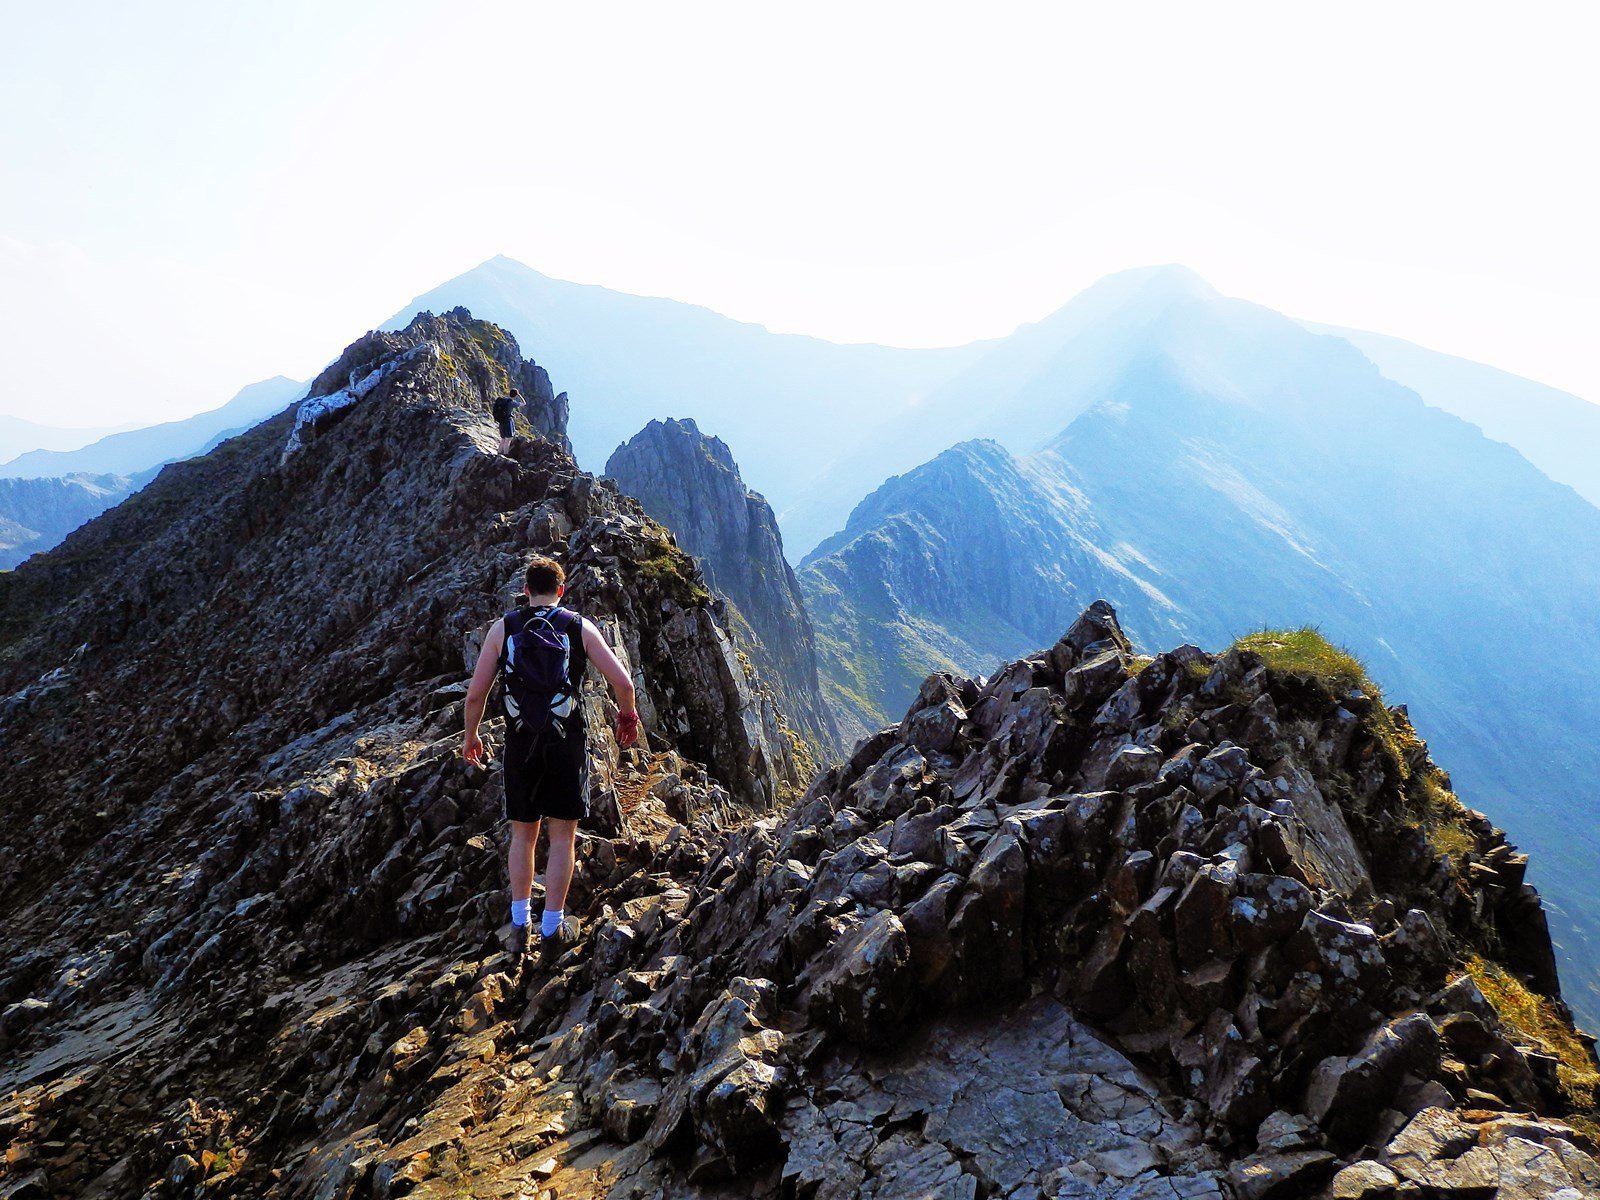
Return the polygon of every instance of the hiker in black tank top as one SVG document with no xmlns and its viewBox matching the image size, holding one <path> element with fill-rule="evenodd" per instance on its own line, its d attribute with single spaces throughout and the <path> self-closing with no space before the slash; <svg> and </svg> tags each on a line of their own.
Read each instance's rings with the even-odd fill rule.
<svg viewBox="0 0 1600 1200">
<path fill-rule="evenodd" d="M 563 911 L 574 868 L 574 845 L 578 821 L 588 814 L 587 752 L 581 691 L 585 666 L 591 660 L 609 682 L 618 704 L 617 744 L 625 749 L 638 739 L 640 728 L 633 681 L 593 623 L 558 605 L 565 591 L 565 573 L 557 562 L 542 557 L 531 560 L 525 573 L 526 606 L 496 621 L 486 636 L 466 699 L 463 756 L 470 763 L 483 764 L 485 751 L 477 733 L 497 674 L 504 684 L 508 731 L 504 754 L 506 817 L 512 830 L 508 866 L 512 894 L 510 948 L 518 959 L 530 949 L 532 927 L 530 910 L 535 851 L 542 822 L 549 832 L 550 848 L 540 935 L 556 948 L 576 934 Z"/>
</svg>

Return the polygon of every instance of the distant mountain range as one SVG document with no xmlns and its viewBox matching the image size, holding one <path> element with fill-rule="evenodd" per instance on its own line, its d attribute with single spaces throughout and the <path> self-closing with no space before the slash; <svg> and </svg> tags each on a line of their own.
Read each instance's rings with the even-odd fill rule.
<svg viewBox="0 0 1600 1200">
<path fill-rule="evenodd" d="M 1600 507 L 1600 404 L 1487 365 L 1436 352 L 1393 337 L 1375 333 L 1306 323 L 1308 329 L 1345 338 L 1360 349 L 1386 376 L 1418 393 L 1424 401 L 1477 425 L 1487 436 L 1512 446 L 1550 478 L 1573 487 L 1590 502 Z"/>
<path fill-rule="evenodd" d="M 224 406 L 181 420 L 111 433 L 93 440 L 73 437 L 97 431 L 54 429 L 13 418 L 0 418 L 0 438 L 31 447 L 0 466 L 0 569 L 10 569 L 31 555 L 53 547 L 75 529 L 144 486 L 165 464 L 199 455 L 281 411 L 305 392 L 305 385 L 281 376 L 247 386 Z"/>
<path fill-rule="evenodd" d="M 739 322 L 698 306 L 552 279 L 511 259 L 497 257 L 418 297 L 383 325 L 400 329 L 420 310 L 446 311 L 460 304 L 508 329 L 544 363 L 573 399 L 569 433 L 580 463 L 598 472 L 614 449 L 653 419 L 665 416 L 694 418 L 728 444 L 751 485 L 767 497 L 778 514 L 790 555 L 800 555 L 838 527 L 853 504 L 889 472 L 858 480 L 844 500 L 829 507 L 810 500 L 817 476 L 857 447 L 871 441 L 887 416 L 912 412 L 922 399 L 980 357 L 988 342 L 952 349 L 912 350 L 870 345 L 843 345 Z"/>
<path fill-rule="evenodd" d="M 948 349 L 920 350 L 830 343 L 732 320 L 701 307 L 556 280 L 499 256 L 417 297 L 384 325 L 398 329 L 418 310 L 445 311 L 459 304 L 503 325 L 537 353 L 573 398 L 571 436 L 580 461 L 598 471 L 612 450 L 655 417 L 691 417 L 728 443 L 748 483 L 766 497 L 778 515 L 788 553 L 797 561 L 842 527 L 855 504 L 891 475 L 906 472 L 963 439 L 991 438 L 1016 455 L 1036 453 L 1104 389 L 1167 306 L 1215 292 L 1194 273 L 1177 266 L 1142 268 L 1106 277 L 1052 314 L 1003 338 Z M 1354 331 L 1328 330 L 1357 344 L 1393 379 L 1419 391 L 1428 404 L 1471 421 L 1518 450 L 1558 482 L 1569 484 L 1593 501 L 1600 492 L 1600 407 L 1521 378 L 1394 340 Z"/>
<path fill-rule="evenodd" d="M 134 475 L 166 463 L 206 452 L 222 440 L 246 430 L 281 411 L 304 392 L 305 384 L 280 376 L 249 385 L 223 406 L 180 420 L 114 433 L 73 449 L 35 448 L 0 464 L 0 477 L 31 479 L 68 476 L 80 473 Z"/>
<path fill-rule="evenodd" d="M 507 327 L 572 396 L 570 435 L 579 460 L 593 470 L 652 418 L 692 418 L 732 449 L 726 477 L 770 499 L 805 593 L 834 718 L 849 734 L 898 716 L 928 668 L 980 671 L 1055 639 L 1064 621 L 1099 594 L 1117 603 L 1132 634 L 1150 646 L 1186 637 L 1212 650 L 1259 626 L 1314 624 L 1358 652 L 1413 705 L 1418 726 L 1457 770 L 1460 789 L 1537 852 L 1580 1007 L 1600 1018 L 1600 915 L 1583 911 L 1600 811 L 1588 789 L 1600 703 L 1588 662 L 1600 644 L 1600 408 L 1552 388 L 1379 335 L 1310 325 L 1221 295 L 1182 267 L 1146 268 L 1107 277 L 1049 316 L 1004 338 L 943 350 L 907 350 L 778 334 L 694 306 L 559 281 L 498 257 L 420 296 L 387 325 L 462 305 Z M 290 403 L 300 386 L 281 379 L 207 417 L 110 437 L 76 451 L 27 453 L 0 469 L 2 475 L 128 474 L 203 447 Z"/>
<path fill-rule="evenodd" d="M 138 427 L 131 425 L 112 427 L 61 427 L 48 425 L 13 416 L 0 415 L 0 463 L 32 450 L 39 449 L 63 451 L 76 449 L 107 435 Z"/>
</svg>

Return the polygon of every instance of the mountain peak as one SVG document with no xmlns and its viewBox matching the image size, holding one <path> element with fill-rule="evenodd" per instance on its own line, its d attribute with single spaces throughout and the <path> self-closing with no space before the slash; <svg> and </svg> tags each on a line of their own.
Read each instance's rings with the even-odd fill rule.
<svg viewBox="0 0 1600 1200">
<path fill-rule="evenodd" d="M 1210 301 L 1221 299 L 1223 295 L 1196 272 L 1182 264 L 1159 264 L 1120 271 L 1100 278 L 1072 299 L 1061 311 L 1089 308 L 1109 311 L 1132 307 L 1142 309 L 1165 306 L 1183 300 Z"/>
<path fill-rule="evenodd" d="M 1085 292 L 1091 292 L 1100 287 L 1153 287 L 1175 293 L 1183 293 L 1206 297 L 1214 297 L 1221 294 L 1203 277 L 1185 264 L 1167 263 L 1125 269 L 1102 277 Z"/>
</svg>

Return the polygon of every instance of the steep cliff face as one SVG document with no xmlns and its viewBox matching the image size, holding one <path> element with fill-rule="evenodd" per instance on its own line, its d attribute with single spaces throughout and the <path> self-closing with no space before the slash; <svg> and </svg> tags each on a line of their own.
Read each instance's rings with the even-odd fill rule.
<svg viewBox="0 0 1600 1200">
<path fill-rule="evenodd" d="M 12 568 L 31 555 L 52 548 L 72 530 L 113 506 L 143 482 L 125 476 L 80 474 L 56 478 L 0 479 L 0 569 Z"/>
<path fill-rule="evenodd" d="M 831 704 L 825 701 L 819 685 L 815 638 L 798 583 L 786 560 L 776 518 L 764 498 L 746 488 L 727 444 L 700 431 L 693 420 L 656 420 L 613 453 L 605 471 L 627 493 L 639 499 L 649 513 L 673 531 L 681 545 L 697 558 L 711 586 L 728 598 L 751 634 L 752 654 L 763 677 L 773 684 L 791 721 L 819 750 L 830 754 L 842 748 Z"/>
<path fill-rule="evenodd" d="M 574 907 L 583 913 L 593 881 L 636 856 L 631 841 L 680 821 L 705 826 L 770 807 L 801 784 L 781 715 L 717 618 L 693 561 L 631 500 L 578 471 L 557 440 L 529 438 L 503 459 L 487 406 L 509 372 L 559 438 L 559 406 L 509 338 L 459 312 L 356 342 L 314 392 L 325 396 L 390 365 L 379 384 L 319 422 L 301 421 L 301 447 L 283 459 L 297 415 L 288 412 L 200 459 L 173 466 L 127 503 L 1 580 L 5 624 L 0 683 L 0 1140 L 11 1146 L 0 1184 L 15 1194 L 196 1194 L 262 1195 L 293 1172 L 347 1096 L 301 1105 L 335 1063 L 302 1045 L 340 1030 L 363 1041 L 403 1007 L 427 1026 L 475 977 L 455 963 L 476 954 L 503 917 L 499 779 L 465 767 L 457 756 L 464 680 L 486 627 L 513 603 L 522 564 L 535 549 L 565 559 L 572 604 L 598 623 L 636 673 L 648 747 L 623 754 L 609 734 L 610 702 L 594 682 L 587 691 L 596 818 Z M 220 1162 L 197 1149 L 193 1179 L 170 1147 L 203 1129 L 229 1145 Z M 365 1086 L 359 1054 L 335 1068 Z M 402 1003 L 408 979 L 438 983 Z"/>
</svg>

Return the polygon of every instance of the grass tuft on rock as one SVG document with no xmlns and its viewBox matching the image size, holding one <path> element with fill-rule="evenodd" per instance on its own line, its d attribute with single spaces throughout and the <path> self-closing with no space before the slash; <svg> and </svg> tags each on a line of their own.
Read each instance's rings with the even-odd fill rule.
<svg viewBox="0 0 1600 1200">
<path fill-rule="evenodd" d="M 1381 693 L 1358 658 L 1346 650 L 1331 643 L 1313 625 L 1290 630 L 1265 629 L 1241 637 L 1234 644 L 1234 648 L 1251 651 L 1259 655 L 1270 671 L 1286 674 L 1309 676 L 1320 681 L 1337 697 L 1359 691 L 1375 701 L 1381 698 Z"/>
<path fill-rule="evenodd" d="M 1534 992 L 1498 964 L 1476 953 L 1466 959 L 1465 969 L 1508 1029 L 1558 1059 L 1558 1076 L 1564 1096 L 1575 1110 L 1592 1111 L 1596 1103 L 1600 1079 L 1593 1057 L 1574 1031 L 1562 1018 L 1552 1001 Z"/>
<path fill-rule="evenodd" d="M 693 576 L 688 557 L 664 540 L 647 544 L 647 556 L 638 561 L 637 566 L 642 578 L 659 589 L 683 607 L 696 607 L 711 603 L 710 592 Z"/>
<path fill-rule="evenodd" d="M 1415 812 L 1433 850 L 1438 854 L 1451 856 L 1459 863 L 1477 848 L 1477 839 L 1464 825 L 1465 807 L 1446 785 L 1442 773 L 1435 769 L 1413 772 L 1407 788 L 1407 799 Z"/>
</svg>

